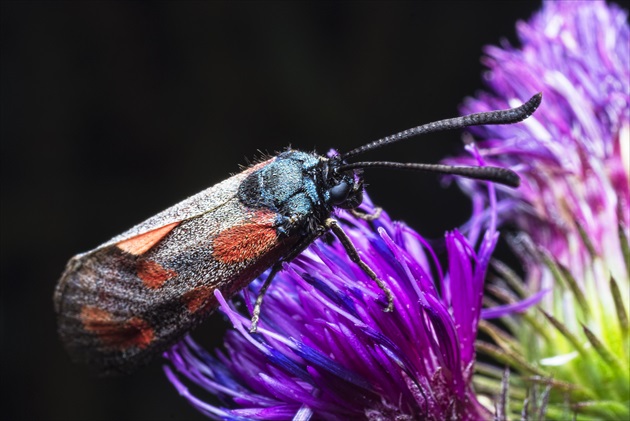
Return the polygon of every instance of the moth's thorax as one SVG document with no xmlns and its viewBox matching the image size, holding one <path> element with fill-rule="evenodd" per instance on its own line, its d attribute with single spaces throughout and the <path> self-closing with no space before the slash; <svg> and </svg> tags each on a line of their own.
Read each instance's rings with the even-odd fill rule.
<svg viewBox="0 0 630 421">
<path fill-rule="evenodd" d="M 262 208 L 271 210 L 279 215 L 277 225 L 281 232 L 290 233 L 307 230 L 323 222 L 331 213 L 334 207 L 353 208 L 361 204 L 362 194 L 362 179 L 352 171 L 338 173 L 335 168 L 341 163 L 335 158 L 328 158 L 312 153 L 289 150 L 278 155 L 266 165 L 253 171 L 241 184 L 238 191 L 238 199 L 247 206 L 256 209 Z"/>
</svg>

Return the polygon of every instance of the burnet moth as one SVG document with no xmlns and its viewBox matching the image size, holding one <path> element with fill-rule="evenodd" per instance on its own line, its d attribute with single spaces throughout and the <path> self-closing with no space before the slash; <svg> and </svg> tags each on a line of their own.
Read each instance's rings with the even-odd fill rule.
<svg viewBox="0 0 630 421">
<path fill-rule="evenodd" d="M 376 167 L 444 173 L 500 183 L 513 187 L 519 186 L 519 177 L 508 169 L 493 167 L 475 167 L 414 163 L 382 162 L 347 162 L 356 155 L 421 134 L 476 125 L 511 124 L 524 120 L 534 112 L 541 102 L 542 94 L 537 94 L 518 108 L 480 113 L 429 123 L 386 137 L 344 153 L 329 157 L 289 149 L 263 162 L 257 164 L 171 207 L 96 248 L 70 259 L 53 295 L 60 335 L 73 360 L 95 366 L 101 373 L 127 373 L 142 365 L 177 341 L 218 306 L 214 293 L 218 288 L 224 296 L 231 297 L 270 267 L 271 271 L 258 294 L 252 316 L 251 331 L 256 330 L 263 297 L 275 274 L 320 236 L 330 230 L 339 238 L 350 258 L 378 284 L 388 302 L 384 311 L 392 311 L 394 305 L 390 289 L 361 259 L 350 240 L 331 216 L 335 208 L 353 210 L 357 216 L 370 217 L 355 211 L 363 199 L 363 169 Z"/>
</svg>

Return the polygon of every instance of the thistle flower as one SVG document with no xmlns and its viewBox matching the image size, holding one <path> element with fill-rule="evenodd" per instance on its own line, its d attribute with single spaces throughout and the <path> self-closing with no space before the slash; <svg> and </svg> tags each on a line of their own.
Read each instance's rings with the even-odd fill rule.
<svg viewBox="0 0 630 421">
<path fill-rule="evenodd" d="M 374 420 L 389 419 L 485 419 L 491 414 L 478 400 L 471 385 L 475 355 L 474 346 L 481 309 L 483 286 L 486 270 L 498 235 L 492 228 L 484 236 L 477 251 L 461 233 L 454 231 L 445 235 L 448 265 L 442 270 L 432 249 L 422 237 L 404 224 L 391 221 L 385 212 L 372 222 L 356 219 L 341 210 L 337 216 L 364 260 L 390 287 L 394 295 L 395 309 L 393 313 L 383 313 L 385 302 L 380 289 L 350 260 L 341 244 L 319 240 L 286 267 L 275 279 L 265 298 L 260 325 L 256 334 L 249 334 L 249 315 L 240 313 L 217 292 L 222 311 L 236 328 L 226 333 L 225 350 L 205 351 L 189 337 L 165 353 L 175 369 L 165 367 L 166 374 L 179 392 L 204 414 L 217 419 L 316 419 L 339 420 L 362 418 Z M 193 383 L 218 398 L 218 403 L 211 404 L 192 394 L 186 384 Z M 251 313 L 253 300 L 261 284 L 260 280 L 239 296 Z M 375 210 L 367 198 L 361 210 L 371 213 Z"/>
<path fill-rule="evenodd" d="M 480 348 L 509 363 L 527 379 L 549 387 L 547 417 L 563 419 L 569 416 L 630 419 L 630 387 L 628 317 L 630 281 L 628 263 L 630 213 L 630 61 L 629 57 L 630 33 L 626 13 L 614 5 L 590 1 L 586 2 L 545 2 L 541 11 L 528 22 L 520 22 L 517 27 L 522 47 L 488 47 L 485 62 L 489 69 L 486 79 L 492 91 L 466 103 L 464 113 L 500 108 L 529 96 L 531 92 L 542 91 L 545 99 L 536 114 L 521 125 L 480 127 L 473 130 L 481 139 L 480 152 L 488 164 L 507 166 L 518 172 L 524 181 L 520 189 L 500 192 L 499 221 L 516 227 L 518 233 L 511 241 L 524 263 L 526 291 L 515 279 L 514 272 L 497 263 L 499 271 L 521 296 L 546 289 L 553 290 L 543 300 L 538 312 L 531 311 L 518 326 L 511 320 L 505 320 L 515 338 L 489 325 L 487 329 L 498 345 L 481 344 Z M 476 196 L 478 187 L 462 180 L 464 190 Z M 506 302 L 512 299 L 506 290 L 494 289 Z M 468 156 L 450 161 L 458 163 L 470 161 Z"/>
</svg>

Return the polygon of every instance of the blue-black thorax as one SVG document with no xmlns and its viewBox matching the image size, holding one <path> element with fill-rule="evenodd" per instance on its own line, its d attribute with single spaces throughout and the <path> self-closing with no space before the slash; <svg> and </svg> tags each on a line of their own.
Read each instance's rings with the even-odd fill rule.
<svg viewBox="0 0 630 421">
<path fill-rule="evenodd" d="M 251 173 L 240 185 L 238 193 L 239 200 L 248 207 L 268 209 L 278 214 L 276 225 L 279 232 L 288 235 L 309 233 L 329 217 L 334 207 L 356 208 L 362 202 L 362 180 L 358 171 L 337 171 L 336 167 L 342 162 L 336 157 L 328 158 L 312 153 L 289 150 L 278 155 L 268 164 Z"/>
</svg>

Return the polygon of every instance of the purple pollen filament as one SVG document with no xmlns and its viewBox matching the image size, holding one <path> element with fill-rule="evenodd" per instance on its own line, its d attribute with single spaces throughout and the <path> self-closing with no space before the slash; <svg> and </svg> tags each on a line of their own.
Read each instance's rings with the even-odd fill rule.
<svg viewBox="0 0 630 421">
<path fill-rule="evenodd" d="M 483 309 L 481 315 L 484 320 L 499 318 L 507 315 L 524 312 L 532 307 L 536 306 L 543 298 L 546 294 L 552 291 L 549 289 L 544 289 L 516 303 L 498 306 L 487 309 Z"/>
<path fill-rule="evenodd" d="M 398 417 L 484 419 L 490 414 L 476 399 L 471 384 L 477 324 L 481 316 L 481 301 L 486 270 L 497 236 L 493 228 L 482 238 L 477 251 L 465 236 L 456 231 L 446 234 L 447 268 L 441 268 L 435 254 L 424 239 L 404 224 L 391 221 L 385 213 L 372 222 L 356 219 L 341 210 L 337 216 L 362 258 L 391 288 L 395 301 L 394 313 L 383 313 L 386 303 L 381 290 L 358 266 L 351 262 L 339 242 L 317 241 L 278 274 L 266 296 L 258 332 L 249 333 L 250 315 L 240 313 L 216 291 L 221 310 L 236 328 L 226 334 L 225 351 L 215 350 L 212 354 L 202 349 L 189 337 L 165 353 L 173 368 L 165 367 L 168 378 L 185 398 L 201 412 L 215 419 L 292 419 L 296 417 L 337 420 L 371 417 L 388 419 Z M 189 393 L 184 378 L 215 396 L 213 405 Z M 249 310 L 261 282 L 257 280 L 238 298 L 247 302 Z M 373 212 L 374 208 L 367 197 L 361 211 Z"/>
</svg>

